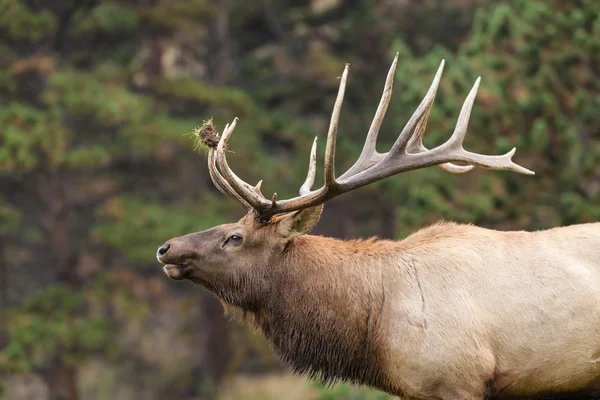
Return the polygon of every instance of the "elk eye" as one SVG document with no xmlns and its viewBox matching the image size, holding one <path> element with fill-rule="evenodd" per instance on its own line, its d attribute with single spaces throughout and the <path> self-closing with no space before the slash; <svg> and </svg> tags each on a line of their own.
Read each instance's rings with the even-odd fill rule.
<svg viewBox="0 0 600 400">
<path fill-rule="evenodd" d="M 233 234 L 228 238 L 226 242 L 228 243 L 235 244 L 239 244 L 241 243 L 243 239 L 241 235 L 237 234 Z"/>
</svg>

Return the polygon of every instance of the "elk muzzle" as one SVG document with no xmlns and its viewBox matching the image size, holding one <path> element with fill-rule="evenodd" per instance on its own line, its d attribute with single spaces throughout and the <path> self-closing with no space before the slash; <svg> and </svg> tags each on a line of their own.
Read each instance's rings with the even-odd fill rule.
<svg viewBox="0 0 600 400">
<path fill-rule="evenodd" d="M 181 251 L 178 251 L 177 246 L 169 241 L 158 248 L 156 256 L 159 262 L 164 265 L 163 270 L 170 279 L 179 280 L 185 279 L 188 275 L 191 269 L 183 259 Z"/>
</svg>

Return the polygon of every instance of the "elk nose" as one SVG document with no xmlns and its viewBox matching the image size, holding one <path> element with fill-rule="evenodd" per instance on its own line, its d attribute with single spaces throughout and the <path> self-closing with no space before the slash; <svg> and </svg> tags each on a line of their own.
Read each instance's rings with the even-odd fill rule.
<svg viewBox="0 0 600 400">
<path fill-rule="evenodd" d="M 170 244 L 166 243 L 167 244 L 163 244 L 157 251 L 157 257 L 161 256 L 165 254 L 166 254 L 170 247 Z"/>
</svg>

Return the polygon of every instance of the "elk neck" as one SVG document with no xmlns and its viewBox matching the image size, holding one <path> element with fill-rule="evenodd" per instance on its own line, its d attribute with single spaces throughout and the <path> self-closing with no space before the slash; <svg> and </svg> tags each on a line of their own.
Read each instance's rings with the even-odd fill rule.
<svg viewBox="0 0 600 400">
<path fill-rule="evenodd" d="M 387 380 L 382 374 L 380 364 L 382 325 L 381 317 L 385 302 L 385 293 L 382 276 L 384 266 L 398 249 L 397 242 L 371 240 L 343 241 L 324 237 L 305 235 L 293 239 L 282 254 L 270 267 L 272 273 L 267 297 L 263 299 L 258 326 L 273 344 L 279 356 L 299 373 L 305 373 L 328 382 L 344 379 L 383 387 L 387 387 Z"/>
</svg>

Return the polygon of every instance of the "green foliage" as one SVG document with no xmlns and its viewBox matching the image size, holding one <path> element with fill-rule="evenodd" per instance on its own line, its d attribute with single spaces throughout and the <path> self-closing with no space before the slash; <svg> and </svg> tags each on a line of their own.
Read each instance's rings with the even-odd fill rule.
<svg viewBox="0 0 600 400">
<path fill-rule="evenodd" d="M 109 127 L 138 122 L 151 112 L 149 99 L 131 92 L 122 81 L 103 78 L 100 73 L 92 73 L 73 71 L 64 71 L 53 74 L 48 81 L 48 89 L 43 96 L 47 105 L 60 108 L 77 117 L 86 120 L 89 124 Z"/>
<path fill-rule="evenodd" d="M 98 216 L 105 218 L 106 222 L 99 225 L 92 231 L 93 236 L 98 240 L 119 249 L 132 261 L 143 262 L 156 251 L 157 245 L 163 242 L 168 238 L 206 229 L 223 222 L 219 216 L 214 214 L 212 209 L 214 201 L 209 198 L 201 199 L 198 206 L 174 207 L 167 207 L 157 202 L 150 202 L 146 199 L 128 196 L 113 198 L 98 209 Z"/>
<path fill-rule="evenodd" d="M 9 233 L 17 230 L 20 221 L 22 216 L 18 208 L 6 202 L 4 196 L 0 195 L 0 235 Z"/>
<path fill-rule="evenodd" d="M 140 16 L 143 22 L 165 31 L 174 31 L 184 29 L 192 29 L 197 28 L 198 23 L 207 21 L 212 15 L 212 8 L 209 1 L 205 0 L 190 0 L 186 2 L 161 2 L 151 7 L 141 10 Z"/>
<path fill-rule="evenodd" d="M 31 170 L 39 164 L 40 156 L 44 158 L 52 169 L 62 162 L 68 133 L 60 123 L 58 113 L 51 110 L 45 111 L 15 101 L 0 111 L 0 126 L 4 127 L 0 133 L 0 171 Z"/>
<path fill-rule="evenodd" d="M 47 11 L 36 12 L 30 9 L 24 2 L 12 0 L 4 0 L 8 4 L 0 4 L 0 32 L 14 39 L 29 42 L 36 42 L 53 33 L 56 28 L 56 19 L 54 15 Z"/>
<path fill-rule="evenodd" d="M 108 161 L 109 156 L 105 148 L 97 145 L 85 146 L 67 147 L 72 135 L 65 126 L 61 124 L 59 109 L 55 107 L 48 110 L 41 110 L 22 103 L 13 102 L 6 108 L 0 111 L 0 123 L 4 128 L 0 133 L 0 171 L 30 171 L 44 164 L 51 169 L 55 169 L 62 165 L 68 168 L 80 168 L 84 169 L 100 165 L 105 165 Z"/>
<path fill-rule="evenodd" d="M 110 156 L 106 149 L 102 146 L 98 145 L 91 145 L 93 146 L 79 147 L 75 147 L 65 153 L 63 161 L 66 168 L 77 168 L 83 170 L 99 166 L 108 164 Z"/>
<path fill-rule="evenodd" d="M 193 127 L 197 125 L 198 121 L 192 118 L 174 118 L 168 114 L 163 112 L 156 112 L 136 122 L 125 126 L 119 131 L 119 136 L 122 141 L 124 149 L 131 150 L 144 154 L 153 155 L 160 151 L 163 146 L 177 145 L 185 151 L 193 148 L 189 141 Z"/>
<path fill-rule="evenodd" d="M 135 32 L 139 27 L 139 17 L 135 10 L 131 8 L 116 2 L 106 2 L 100 4 L 78 20 L 74 31 L 78 34 L 85 35 L 99 32 L 113 36 L 122 35 Z"/>
<path fill-rule="evenodd" d="M 92 357 L 119 357 L 120 349 L 114 344 L 125 319 L 151 316 L 151 304 L 128 289 L 140 285 L 134 270 L 152 271 L 160 279 L 154 256 L 156 247 L 169 238 L 228 222 L 244 211 L 213 189 L 206 168 L 206 158 L 194 151 L 193 129 L 212 116 L 218 132 L 236 116 L 242 117 L 229 143 L 228 164 L 249 183 L 264 179 L 263 192 L 293 197 L 305 177 L 312 137 L 319 136 L 319 167 L 324 153 L 325 137 L 340 75 L 346 62 L 352 64 L 337 140 L 336 172 L 338 176 L 357 159 L 381 93 L 385 74 L 395 52 L 400 52 L 394 94 L 381 131 L 378 150 L 387 152 L 426 91 L 442 58 L 447 63 L 424 139 L 428 148 L 444 142 L 452 133 L 462 102 L 478 76 L 483 76 L 464 147 L 484 154 L 500 154 L 517 146 L 515 161 L 537 172 L 534 178 L 506 172 L 478 170 L 458 177 L 436 168 L 408 173 L 361 189 L 324 209 L 336 226 L 322 222 L 318 229 L 339 232 L 337 225 L 342 218 L 349 236 L 381 234 L 382 224 L 392 222 L 388 236 L 401 237 L 442 218 L 505 229 L 535 229 L 600 219 L 600 71 L 600 3 L 596 1 L 468 1 L 378 2 L 340 2 L 277 3 L 151 0 L 142 6 L 130 1 L 104 0 L 87 9 L 76 9 L 68 19 L 63 2 L 0 1 L 0 236 L 0 243 L 14 246 L 0 255 L 20 286 L 36 288 L 26 294 L 12 292 L 7 344 L 0 355 L 1 371 L 34 371 L 45 365 L 77 365 Z M 47 260 L 47 253 L 70 252 L 118 273 L 118 280 L 90 270 L 82 287 L 47 279 L 57 273 Z M 320 399 L 388 399 L 382 393 L 342 385 L 320 389 Z M 267 346 L 252 345 L 231 370 L 260 369 L 256 354 Z M 46 224 L 54 219 L 68 224 L 66 246 L 54 248 L 64 238 L 45 233 Z M 203 324 L 198 334 L 209 336 L 211 324 Z M 362 211 L 354 202 L 377 206 Z M 153 393 L 157 382 L 145 382 Z M 251 340 L 240 334 L 231 340 Z M 164 302 L 175 296 L 167 292 Z"/>
<path fill-rule="evenodd" d="M 242 116 L 248 114 L 252 108 L 252 103 L 249 97 L 241 90 L 230 88 L 217 88 L 197 80 L 187 77 L 169 79 L 165 78 L 158 79 L 154 85 L 154 89 L 157 95 L 166 97 L 174 100 L 187 102 L 196 106 L 212 106 L 226 108 L 230 109 L 233 113 L 240 113 Z"/>
<path fill-rule="evenodd" d="M 114 322 L 101 315 L 93 315 L 88 312 L 88 303 L 83 292 L 74 291 L 63 285 L 54 285 L 28 300 L 19 308 L 12 311 L 8 318 L 8 344 L 0 353 L 0 371 L 26 373 L 47 365 L 57 358 L 68 364 L 75 365 L 94 352 L 101 351 L 109 353 L 108 349 L 114 345 L 111 338 L 115 330 Z"/>
</svg>

